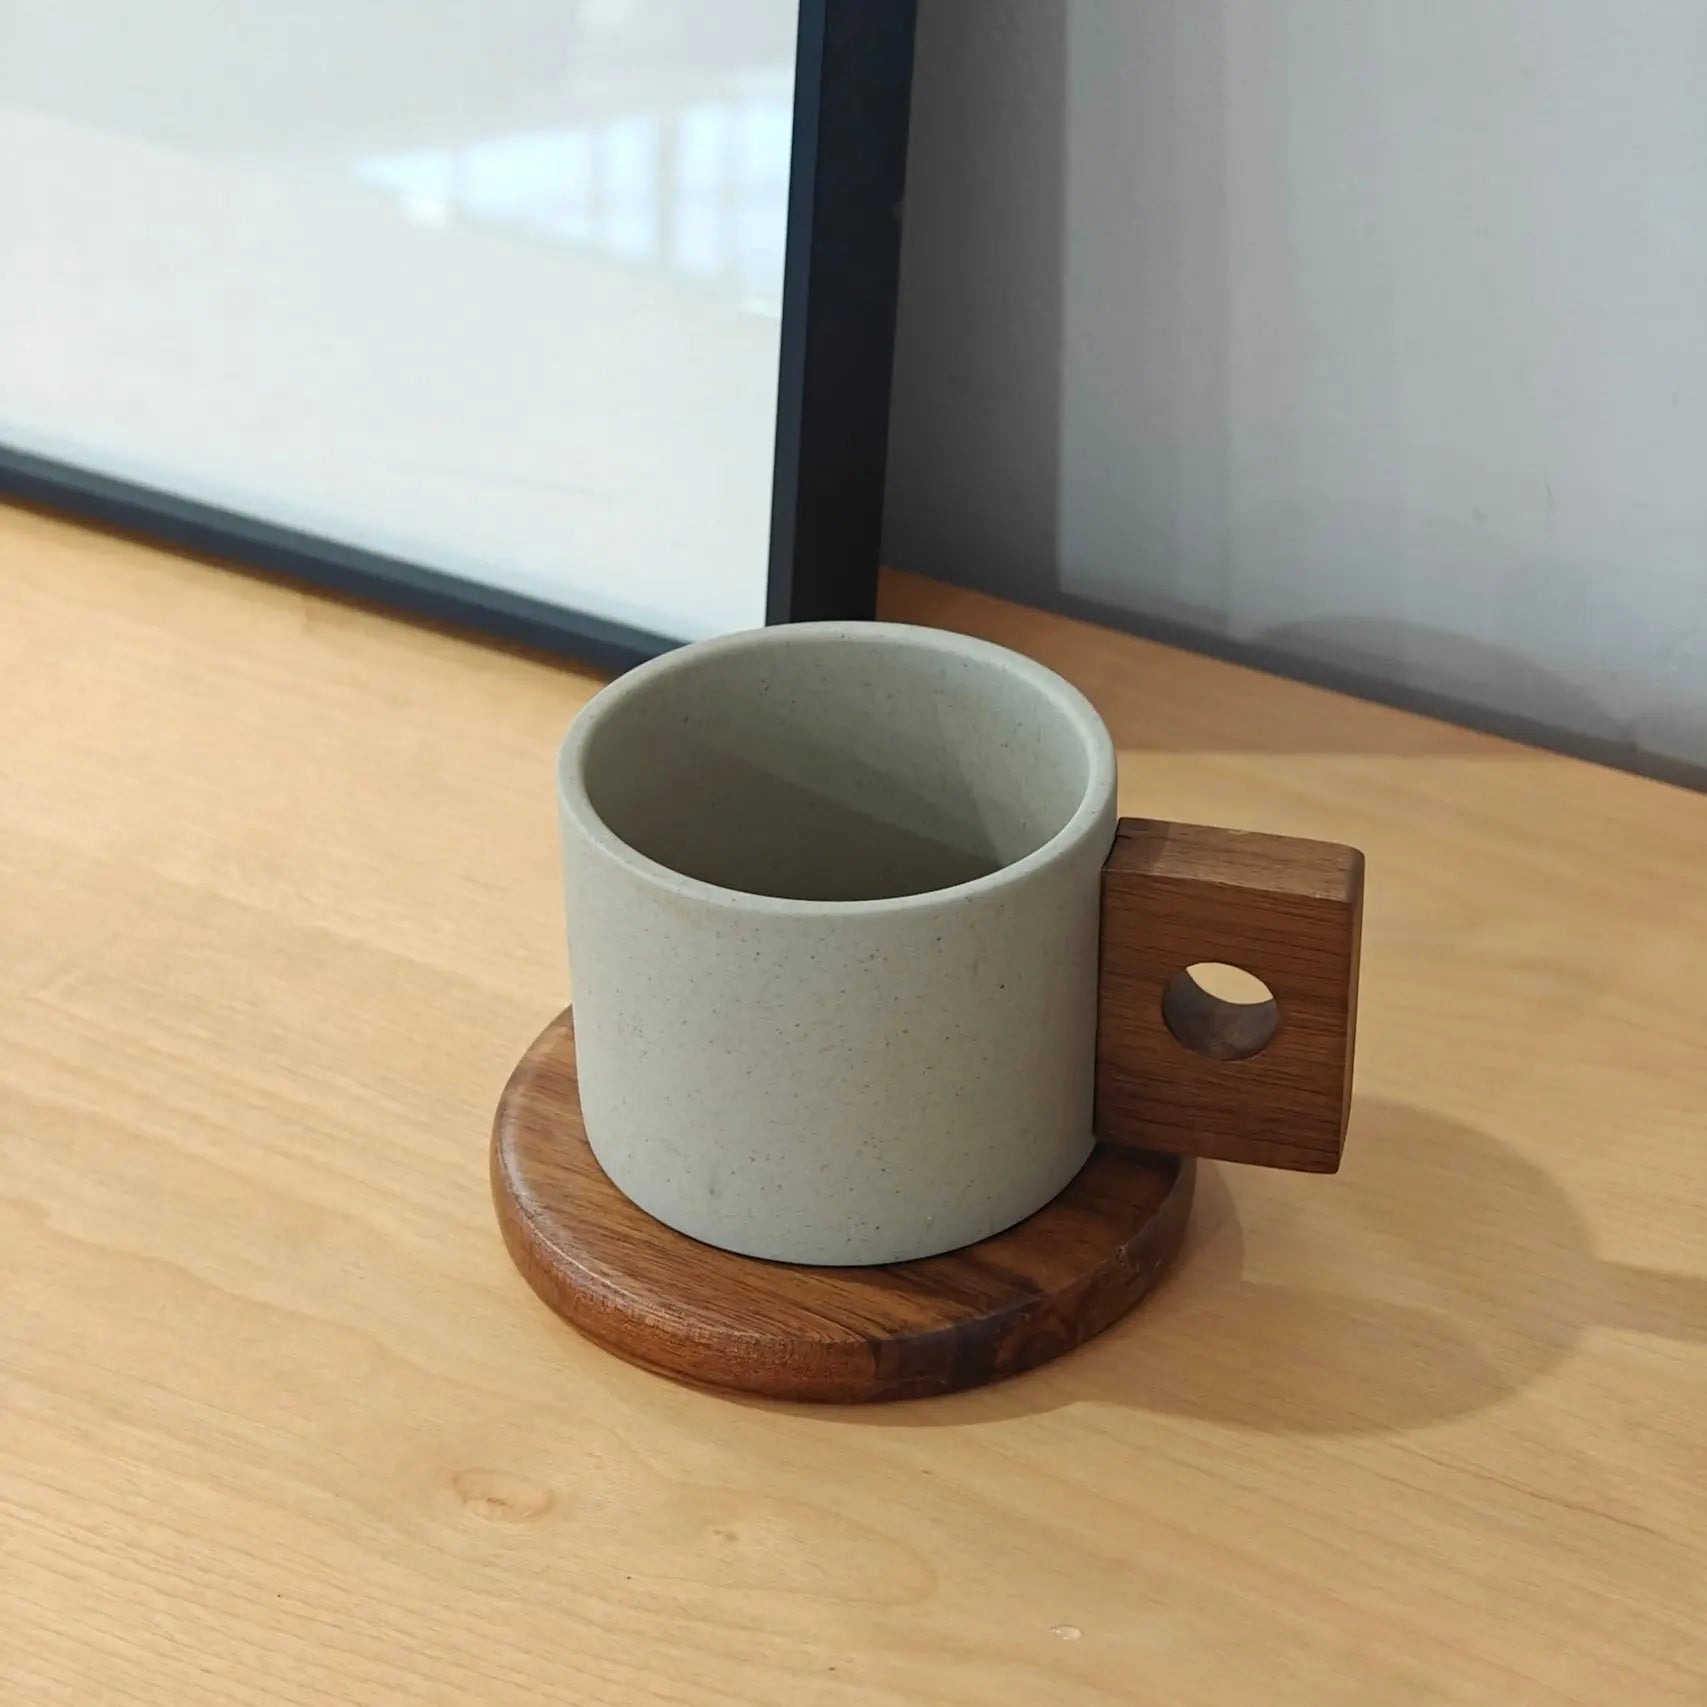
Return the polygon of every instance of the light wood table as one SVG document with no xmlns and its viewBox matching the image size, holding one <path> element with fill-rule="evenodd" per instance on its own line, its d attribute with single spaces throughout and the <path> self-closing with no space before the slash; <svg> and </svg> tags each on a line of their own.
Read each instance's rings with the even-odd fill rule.
<svg viewBox="0 0 1707 1707">
<path fill-rule="evenodd" d="M 910 578 L 888 582 L 887 615 L 966 629 L 1024 648 L 1081 684 L 1116 732 L 1126 810 L 1350 841 L 1369 854 L 1358 1104 L 1343 1173 L 1333 1181 L 1208 1166 L 1183 1266 L 1134 1317 L 1058 1366 L 1000 1387 L 910 1406 L 829 1412 L 728 1401 L 654 1379 L 581 1342 L 530 1295 L 500 1247 L 486 1191 L 487 1124 L 507 1067 L 566 997 L 550 757 L 593 677 L 14 511 L 0 515 L 0 1692 L 6 1704 L 502 1704 L 1133 1703 L 1269 1706 L 1707 1702 L 1707 799 Z"/>
</svg>

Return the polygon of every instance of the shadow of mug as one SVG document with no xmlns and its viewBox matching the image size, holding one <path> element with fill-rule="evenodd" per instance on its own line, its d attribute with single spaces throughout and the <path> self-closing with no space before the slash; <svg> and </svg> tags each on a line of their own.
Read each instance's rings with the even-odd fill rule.
<svg viewBox="0 0 1707 1707">
<path fill-rule="evenodd" d="M 1707 1281 L 1600 1261 L 1580 1214 L 1555 1180 L 1513 1148 L 1467 1125 L 1410 1105 L 1365 1098 L 1355 1106 L 1345 1172 L 1324 1192 L 1289 1202 L 1264 1230 L 1261 1249 L 1245 1238 L 1222 1170 L 1202 1170 L 1196 1222 L 1173 1283 L 1080 1356 L 1081 1396 L 1276 1432 L 1385 1434 L 1482 1409 L 1513 1394 L 1552 1368 L 1590 1326 L 1612 1326 L 1707 1343 Z"/>
<path fill-rule="evenodd" d="M 1257 1237 L 1246 1237 L 1224 1169 L 1200 1163 L 1197 1201 L 1185 1248 L 1169 1278 L 1131 1315 L 1050 1369 L 966 1394 L 889 1406 L 797 1409 L 822 1418 L 876 1426 L 968 1424 L 1090 1401 L 1280 1433 L 1375 1434 L 1400 1432 L 1488 1407 L 1520 1391 L 1556 1365 L 1590 1326 L 1609 1326 L 1707 1344 L 1707 1279 L 1601 1261 L 1573 1202 L 1550 1176 L 1511 1146 L 1461 1122 L 1409 1105 L 1365 1097 L 1355 1104 L 1345 1169 L 1333 1182 L 1304 1193 L 1277 1176 L 1256 1187 L 1272 1194 Z"/>
</svg>

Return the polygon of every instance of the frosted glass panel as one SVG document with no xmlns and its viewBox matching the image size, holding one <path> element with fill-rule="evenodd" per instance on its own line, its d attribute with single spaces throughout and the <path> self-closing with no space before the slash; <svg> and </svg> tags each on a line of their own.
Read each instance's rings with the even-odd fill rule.
<svg viewBox="0 0 1707 1707">
<path fill-rule="evenodd" d="M 689 639 L 765 620 L 797 11 L 792 0 L 0 0 L 0 442 L 671 636 Z"/>
</svg>

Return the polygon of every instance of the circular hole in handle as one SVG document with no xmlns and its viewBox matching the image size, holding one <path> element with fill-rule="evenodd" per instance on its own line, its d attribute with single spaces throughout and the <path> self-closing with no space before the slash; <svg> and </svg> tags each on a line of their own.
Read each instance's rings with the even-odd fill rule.
<svg viewBox="0 0 1707 1707">
<path fill-rule="evenodd" d="M 1272 993 L 1261 980 L 1240 968 L 1218 963 L 1199 963 L 1175 973 L 1164 987 L 1161 1005 L 1163 1019 L 1170 1033 L 1184 1046 L 1207 1058 L 1226 1061 L 1247 1059 L 1261 1052 L 1277 1033 L 1280 1013 Z"/>
</svg>

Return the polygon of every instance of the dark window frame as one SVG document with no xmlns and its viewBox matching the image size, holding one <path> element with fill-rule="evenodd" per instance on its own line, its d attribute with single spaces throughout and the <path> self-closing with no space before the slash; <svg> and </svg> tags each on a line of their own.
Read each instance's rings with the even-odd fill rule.
<svg viewBox="0 0 1707 1707">
<path fill-rule="evenodd" d="M 800 0 L 766 607 L 766 622 L 869 617 L 875 613 L 916 0 Z M 611 668 L 623 668 L 670 649 L 681 641 L 433 568 L 0 444 L 0 499 L 12 499 L 406 612 Z"/>
</svg>

